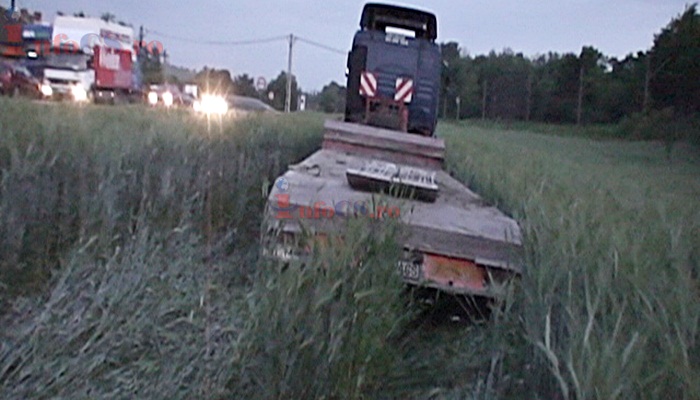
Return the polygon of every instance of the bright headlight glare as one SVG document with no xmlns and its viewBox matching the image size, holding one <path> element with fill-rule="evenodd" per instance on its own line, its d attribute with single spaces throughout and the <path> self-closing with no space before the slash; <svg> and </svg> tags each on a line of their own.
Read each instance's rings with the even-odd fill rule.
<svg viewBox="0 0 700 400">
<path fill-rule="evenodd" d="M 162 94 L 162 96 L 163 102 L 166 107 L 169 107 L 173 105 L 173 96 L 171 92 L 166 92 Z"/>
<path fill-rule="evenodd" d="M 40 88 L 42 95 L 46 97 L 51 97 L 53 94 L 53 90 L 50 85 L 44 84 L 42 84 Z"/>
<path fill-rule="evenodd" d="M 71 87 L 71 93 L 73 97 L 74 100 L 78 102 L 86 101 L 87 99 L 87 93 L 85 89 L 82 84 L 77 84 L 72 86 Z"/>
<path fill-rule="evenodd" d="M 154 106 L 157 104 L 158 100 L 158 95 L 156 92 L 152 91 L 148 93 L 148 103 L 153 106 Z"/>
<path fill-rule="evenodd" d="M 201 101 L 195 103 L 194 107 L 195 111 L 204 113 L 209 114 L 215 114 L 222 115 L 228 113 L 228 104 L 225 98 L 221 96 L 206 94 L 202 96 Z"/>
</svg>

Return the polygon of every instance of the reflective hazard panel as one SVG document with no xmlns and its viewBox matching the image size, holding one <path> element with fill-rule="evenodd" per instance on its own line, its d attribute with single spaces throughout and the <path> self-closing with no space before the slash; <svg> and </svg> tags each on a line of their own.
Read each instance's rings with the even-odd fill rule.
<svg viewBox="0 0 700 400">
<path fill-rule="evenodd" d="M 394 100 L 398 101 L 402 101 L 406 103 L 411 103 L 414 90 L 414 84 L 412 79 L 408 78 L 403 78 L 401 77 L 396 79 L 396 88 Z"/>
<path fill-rule="evenodd" d="M 360 95 L 367 97 L 376 97 L 377 93 L 377 81 L 376 76 L 372 73 L 367 71 L 363 71 L 361 75 L 360 82 Z"/>
</svg>

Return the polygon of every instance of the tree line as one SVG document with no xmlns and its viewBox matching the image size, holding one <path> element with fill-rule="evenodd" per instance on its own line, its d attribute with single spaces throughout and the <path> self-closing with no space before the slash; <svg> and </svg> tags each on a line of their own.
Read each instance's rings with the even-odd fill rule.
<svg viewBox="0 0 700 400">
<path fill-rule="evenodd" d="M 700 18 L 695 5 L 691 5 L 656 35 L 651 49 L 630 54 L 623 58 L 607 57 L 593 46 L 584 46 L 579 53 L 551 53 L 530 58 L 509 49 L 478 56 L 465 55 L 455 41 L 441 44 L 444 67 L 442 76 L 441 113 L 442 117 L 497 119 L 581 124 L 618 122 L 626 116 L 663 110 L 669 110 L 678 115 L 692 115 L 700 111 L 700 39 Z"/>
</svg>

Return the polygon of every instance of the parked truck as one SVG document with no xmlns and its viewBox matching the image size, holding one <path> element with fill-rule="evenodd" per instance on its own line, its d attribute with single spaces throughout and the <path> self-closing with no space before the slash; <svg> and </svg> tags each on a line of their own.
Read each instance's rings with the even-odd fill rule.
<svg viewBox="0 0 700 400">
<path fill-rule="evenodd" d="M 441 60 L 437 37 L 437 21 L 433 13 L 390 5 L 370 3 L 364 7 L 359 30 L 355 35 L 347 66 L 347 107 L 343 121 L 326 120 L 322 148 L 287 171 L 277 179 L 269 194 L 265 215 L 263 245 L 265 255 L 290 261 L 308 257 L 309 243 L 335 232 L 342 232 L 346 218 L 365 217 L 376 219 L 398 218 L 403 228 L 399 239 L 405 254 L 396 268 L 407 283 L 460 295 L 498 297 L 504 283 L 521 273 L 523 267 L 521 233 L 517 223 L 444 171 L 445 141 L 435 136 L 440 79 Z"/>
<path fill-rule="evenodd" d="M 134 35 L 131 27 L 109 22 L 96 18 L 57 16 L 54 21 L 52 47 L 44 62 L 44 75 L 45 83 L 51 86 L 54 98 L 68 98 L 76 101 L 115 102 L 140 98 L 140 84 L 135 66 L 136 54 L 134 47 Z"/>
</svg>

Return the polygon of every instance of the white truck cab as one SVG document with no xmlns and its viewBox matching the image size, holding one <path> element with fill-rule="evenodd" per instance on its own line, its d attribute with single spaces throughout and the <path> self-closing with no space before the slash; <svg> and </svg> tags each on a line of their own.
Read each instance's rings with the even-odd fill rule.
<svg viewBox="0 0 700 400">
<path fill-rule="evenodd" d="M 93 87 L 95 80 L 95 74 L 93 69 L 89 68 L 89 56 L 82 53 L 60 53 L 47 55 L 46 67 L 44 71 L 44 83 L 50 86 L 52 90 L 54 98 L 68 98 L 78 101 L 83 101 L 89 99 L 89 91 Z"/>
</svg>

